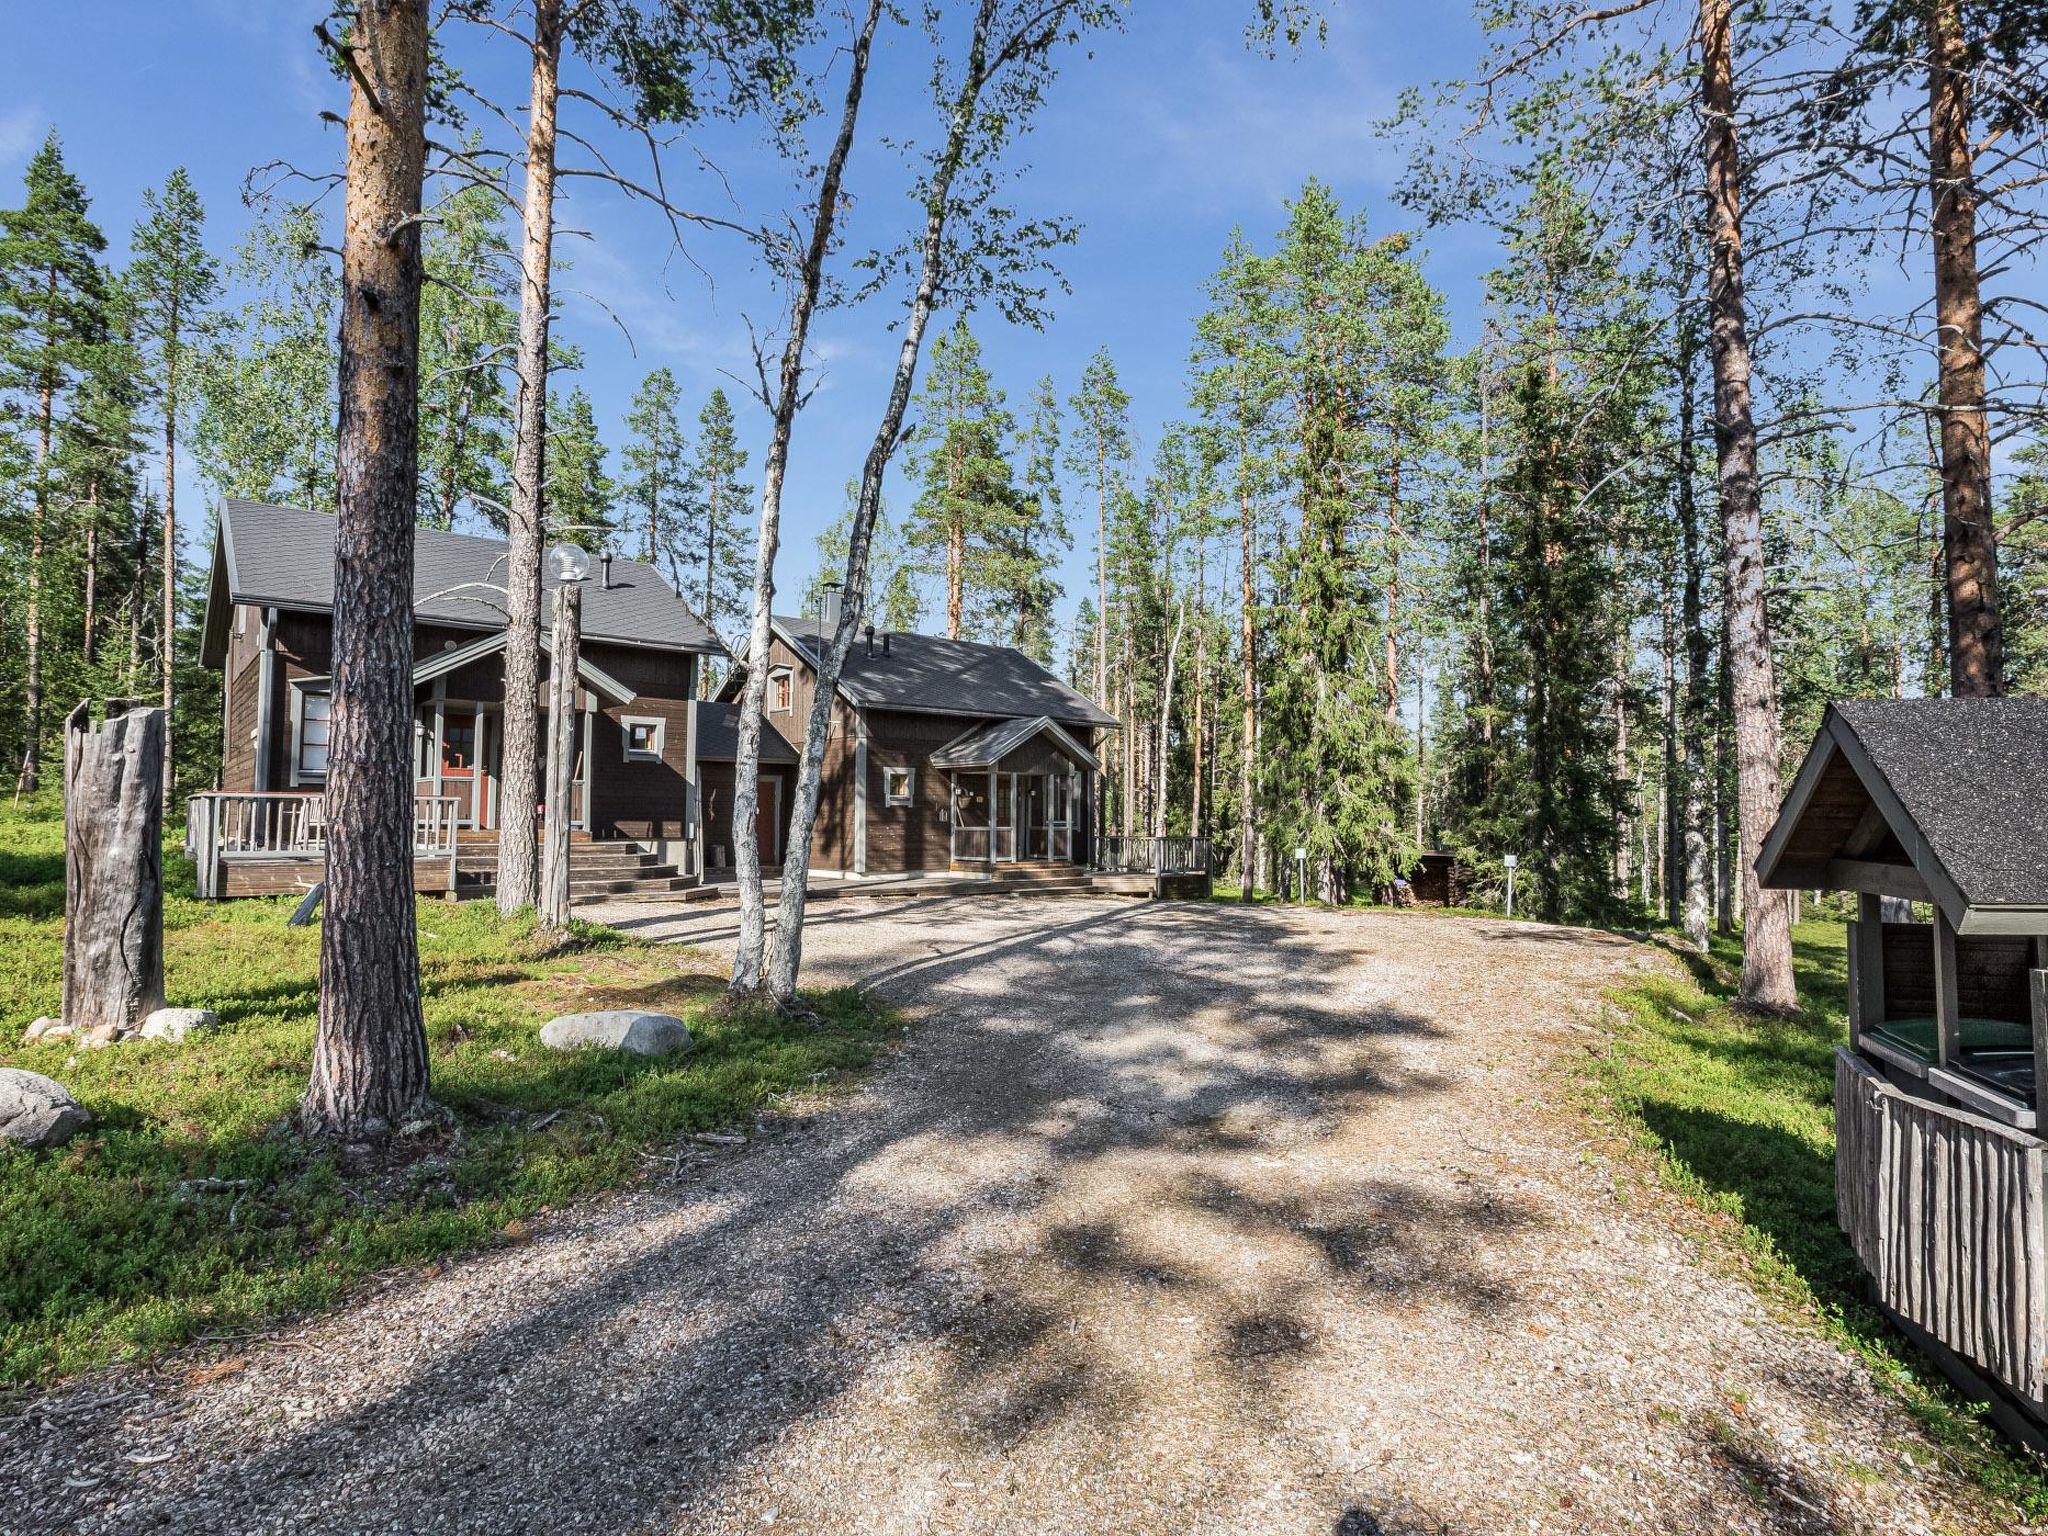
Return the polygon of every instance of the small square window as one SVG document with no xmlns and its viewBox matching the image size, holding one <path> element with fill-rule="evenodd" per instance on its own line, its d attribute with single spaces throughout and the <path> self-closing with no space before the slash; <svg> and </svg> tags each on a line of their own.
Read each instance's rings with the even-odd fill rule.
<svg viewBox="0 0 2048 1536">
<path fill-rule="evenodd" d="M 301 693 L 297 740 L 294 758 L 294 777 L 296 782 L 323 781 L 327 772 L 331 722 L 331 701 L 329 693 L 306 690 Z"/>
<path fill-rule="evenodd" d="M 882 770 L 882 781 L 885 806 L 891 807 L 908 807 L 914 802 L 914 776 L 912 768 L 900 766 L 884 766 Z"/>
<path fill-rule="evenodd" d="M 791 671 L 785 667 L 770 671 L 768 692 L 769 698 L 768 705 L 770 712 L 789 712 L 793 706 L 793 687 Z"/>
<path fill-rule="evenodd" d="M 625 761 L 662 761 L 665 742 L 665 722 L 658 718 L 626 716 L 620 719 Z"/>
</svg>

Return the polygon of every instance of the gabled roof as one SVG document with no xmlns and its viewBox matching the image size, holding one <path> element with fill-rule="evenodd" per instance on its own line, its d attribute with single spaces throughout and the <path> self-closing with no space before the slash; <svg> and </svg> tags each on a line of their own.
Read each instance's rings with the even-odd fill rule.
<svg viewBox="0 0 2048 1536">
<path fill-rule="evenodd" d="M 929 756 L 933 767 L 964 770 L 996 767 L 1015 750 L 1042 735 L 1078 764 L 1092 771 L 1099 769 L 1097 758 L 1050 718 L 1042 716 L 1020 719 L 1002 719 L 971 728 Z"/>
<path fill-rule="evenodd" d="M 224 643 L 227 604 L 245 604 L 307 612 L 331 612 L 333 601 L 333 546 L 336 519 L 329 513 L 231 498 L 219 504 L 220 525 L 207 623 L 209 662 L 216 632 Z M 502 540 L 420 527 L 415 532 L 414 613 L 422 621 L 484 631 L 503 629 L 508 545 Z M 584 587 L 582 626 L 585 639 L 669 651 L 724 652 L 716 636 L 649 564 L 614 558 L 609 589 L 598 577 L 597 563 Z M 551 573 L 543 572 L 544 595 L 555 586 Z"/>
<path fill-rule="evenodd" d="M 507 634 L 501 630 L 468 643 L 439 652 L 416 664 L 413 671 L 414 687 L 452 673 L 473 662 L 501 653 L 507 645 Z M 588 657 L 578 653 L 577 675 L 580 681 L 602 700 L 613 705 L 628 705 L 636 696 L 634 691 L 593 664 Z M 544 628 L 539 638 L 542 654 L 552 657 L 552 634 Z"/>
<path fill-rule="evenodd" d="M 1831 706 L 1757 861 L 1758 876 L 1768 887 L 1866 889 L 1936 901 L 1960 933 L 2048 933 L 2048 700 L 1960 698 L 1837 702 Z"/>
<path fill-rule="evenodd" d="M 1071 726 L 1117 728 L 1118 721 L 1036 661 L 1012 647 L 899 632 L 890 633 L 886 650 L 879 634 L 871 652 L 862 637 L 849 649 L 840 681 L 841 690 L 853 705 L 969 717 L 1045 718 Z M 775 632 L 815 666 L 823 648 L 819 625 L 813 619 L 779 616 L 772 621 Z"/>
<path fill-rule="evenodd" d="M 737 760 L 739 707 L 736 703 L 700 699 L 693 704 L 696 717 L 696 755 L 699 761 L 730 762 Z M 764 717 L 760 742 L 760 761 L 764 763 L 793 764 L 798 761 L 798 754 L 774 725 Z"/>
</svg>

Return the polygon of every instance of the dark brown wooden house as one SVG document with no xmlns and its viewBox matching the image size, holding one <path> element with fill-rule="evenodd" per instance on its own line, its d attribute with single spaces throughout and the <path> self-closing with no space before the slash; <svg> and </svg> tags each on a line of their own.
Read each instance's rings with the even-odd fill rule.
<svg viewBox="0 0 2048 1536">
<path fill-rule="evenodd" d="M 847 659 L 829 717 L 813 860 L 819 874 L 853 877 L 952 871 L 995 872 L 1033 866 L 1086 866 L 1093 856 L 1100 744 L 1117 720 L 1016 648 L 909 633 L 869 633 L 857 639 Z M 818 620 L 782 616 L 773 620 L 765 718 L 801 750 L 815 692 L 821 628 Z M 726 697 L 738 695 L 738 676 L 727 683 Z"/>
<path fill-rule="evenodd" d="M 201 894 L 221 896 L 293 890 L 309 883 L 322 855 L 329 696 L 333 519 L 322 513 L 231 499 L 222 506 L 208 594 L 202 659 L 225 672 L 222 793 L 195 798 L 188 835 L 201 862 Z M 649 565 L 615 558 L 600 562 L 584 586 L 573 796 L 578 871 L 689 882 L 704 872 L 706 817 L 716 832 L 720 784 L 730 805 L 730 709 L 697 698 L 705 658 L 724 654 L 714 634 Z M 505 545 L 497 540 L 422 528 L 417 532 L 413 605 L 418 882 L 426 889 L 453 889 L 459 873 L 486 884 L 492 871 L 501 792 Z M 762 846 L 778 860 L 793 750 L 773 736 L 764 744 Z"/>
<path fill-rule="evenodd" d="M 2039 1116 L 2041 1086 L 2048 1078 L 2048 699 L 1922 699 L 1842 702 L 1831 706 L 1756 864 L 1765 887 L 1855 892 L 1858 914 L 1848 927 L 1849 1041 L 1836 1055 L 1837 1209 L 1881 1306 L 2014 1436 L 2048 1449 L 2048 1204 Z"/>
</svg>

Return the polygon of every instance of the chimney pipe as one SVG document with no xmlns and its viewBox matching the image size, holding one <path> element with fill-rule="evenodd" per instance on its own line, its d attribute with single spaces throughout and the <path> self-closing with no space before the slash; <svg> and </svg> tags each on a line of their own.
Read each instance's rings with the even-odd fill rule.
<svg viewBox="0 0 2048 1536">
<path fill-rule="evenodd" d="M 886 658 L 890 653 L 890 644 L 891 636 L 889 632 L 884 631 L 882 635 L 882 648 L 883 654 Z"/>
<path fill-rule="evenodd" d="M 869 657 L 873 656 L 876 630 L 874 625 L 870 621 L 865 628 L 866 651 Z"/>
<path fill-rule="evenodd" d="M 612 552 L 607 549 L 601 553 L 600 558 L 602 577 L 602 589 L 608 591 L 612 589 L 612 583 L 611 570 L 613 558 Z"/>
<path fill-rule="evenodd" d="M 837 581 L 826 581 L 821 590 L 819 604 L 819 622 L 822 638 L 829 639 L 836 634 L 842 611 L 842 599 L 841 584 Z"/>
</svg>

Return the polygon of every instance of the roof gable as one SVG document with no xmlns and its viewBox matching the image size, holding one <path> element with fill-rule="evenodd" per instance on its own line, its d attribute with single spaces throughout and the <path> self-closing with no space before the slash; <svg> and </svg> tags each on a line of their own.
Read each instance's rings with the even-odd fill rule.
<svg viewBox="0 0 2048 1536">
<path fill-rule="evenodd" d="M 501 630 L 464 645 L 441 651 L 416 664 L 411 678 L 415 687 L 453 673 L 474 662 L 503 652 L 507 644 L 506 632 Z M 588 657 L 579 652 L 576 671 L 579 680 L 597 696 L 612 705 L 628 705 L 636 696 L 634 691 L 595 665 Z M 553 658 L 552 635 L 544 630 L 540 637 L 541 653 Z"/>
<path fill-rule="evenodd" d="M 227 602 L 315 612 L 332 611 L 334 517 L 327 513 L 231 498 L 222 501 L 214 587 Z M 420 527 L 415 532 L 414 614 L 418 620 L 487 632 L 505 625 L 503 590 L 510 548 L 501 540 Z M 643 648 L 723 653 L 719 640 L 651 565 L 614 557 L 609 588 L 597 579 L 584 582 L 582 633 L 586 639 Z M 551 573 L 543 571 L 543 593 L 555 587 Z"/>
<path fill-rule="evenodd" d="M 1960 931 L 2048 931 L 2048 699 L 1961 699 L 1842 701 L 1831 706 L 1756 864 L 1766 886 L 1828 885 L 1829 865 L 1844 861 L 1911 871 Z"/>
<path fill-rule="evenodd" d="M 929 756 L 932 766 L 945 769 L 997 768 L 1003 760 L 1024 745 L 1044 735 L 1064 755 L 1092 772 L 1100 768 L 1097 758 L 1050 718 L 1039 716 L 1019 719 L 1000 719 L 969 729 Z"/>
</svg>

